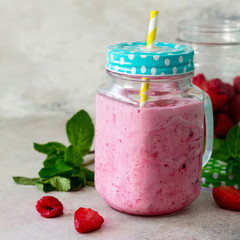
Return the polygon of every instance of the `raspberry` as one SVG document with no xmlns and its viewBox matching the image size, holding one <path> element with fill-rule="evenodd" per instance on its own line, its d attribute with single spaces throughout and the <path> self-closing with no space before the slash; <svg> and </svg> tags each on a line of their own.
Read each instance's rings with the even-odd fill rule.
<svg viewBox="0 0 240 240">
<path fill-rule="evenodd" d="M 221 94 L 224 94 L 228 96 L 228 100 L 232 99 L 234 97 L 235 91 L 234 93 L 234 88 L 231 84 L 227 83 L 222 83 L 221 88 Z"/>
<path fill-rule="evenodd" d="M 206 82 L 207 89 L 213 90 L 214 92 L 219 93 L 220 93 L 221 88 L 222 84 L 221 80 L 217 78 L 215 79 L 213 79 Z"/>
<path fill-rule="evenodd" d="M 232 100 L 231 101 L 229 105 L 230 107 L 230 114 L 233 120 L 237 123 L 240 121 L 240 94 L 236 94 Z"/>
<path fill-rule="evenodd" d="M 230 114 L 230 109 L 228 104 L 225 104 L 220 110 L 220 112 L 225 114 L 229 116 Z"/>
<path fill-rule="evenodd" d="M 199 74 L 195 76 L 194 76 L 192 80 L 193 84 L 197 86 L 203 90 L 204 91 L 208 90 L 207 89 L 206 83 L 206 79 L 204 75 L 205 74 Z"/>
<path fill-rule="evenodd" d="M 221 113 L 220 113 L 217 118 L 217 123 L 215 127 L 214 132 L 217 137 L 222 137 L 226 136 L 226 135 L 231 128 L 232 127 L 234 126 L 234 122 L 231 120 L 232 119 L 225 114 Z"/>
<path fill-rule="evenodd" d="M 80 233 L 85 233 L 94 231 L 100 228 L 104 221 L 103 217 L 98 214 L 99 213 L 89 208 L 80 208 L 75 212 L 74 219 L 75 229 Z"/>
<path fill-rule="evenodd" d="M 240 76 L 236 76 L 233 81 L 234 83 L 234 87 L 236 92 L 239 93 L 240 93 Z"/>
<path fill-rule="evenodd" d="M 207 89 L 207 92 L 209 96 L 211 99 L 212 103 L 213 111 L 217 111 L 218 110 L 222 107 L 224 106 L 228 99 L 228 96 L 224 94 L 219 94 L 214 91 L 209 89 L 208 91 Z"/>
<path fill-rule="evenodd" d="M 42 217 L 48 218 L 52 218 L 57 217 L 63 214 L 63 206 L 61 202 L 56 198 L 51 196 L 45 196 L 38 200 L 36 206 L 37 211 L 41 214 Z"/>
</svg>

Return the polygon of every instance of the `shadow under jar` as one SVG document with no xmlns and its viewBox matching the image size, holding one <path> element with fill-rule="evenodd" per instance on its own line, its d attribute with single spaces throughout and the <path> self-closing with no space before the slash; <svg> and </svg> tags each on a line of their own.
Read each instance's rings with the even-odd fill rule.
<svg viewBox="0 0 240 240">
<path fill-rule="evenodd" d="M 192 85 L 191 80 L 193 73 L 193 50 L 185 46 L 166 43 L 156 43 L 156 48 L 148 51 L 144 42 L 134 42 L 111 45 L 108 49 L 107 75 L 109 79 L 109 85 L 99 89 L 96 96 L 95 170 L 95 185 L 98 192 L 111 207 L 123 212 L 139 215 L 157 215 L 168 214 L 180 211 L 191 203 L 198 197 L 201 187 L 201 175 L 202 165 L 206 164 L 210 157 L 212 148 L 212 124 L 213 126 L 211 103 L 207 94 Z M 207 124 L 205 153 L 203 157 L 204 121 L 204 109 Z"/>
</svg>

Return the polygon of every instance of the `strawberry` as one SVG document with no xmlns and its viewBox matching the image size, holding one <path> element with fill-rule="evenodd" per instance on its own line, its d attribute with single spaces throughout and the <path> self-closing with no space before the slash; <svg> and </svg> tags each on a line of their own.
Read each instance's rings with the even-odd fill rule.
<svg viewBox="0 0 240 240">
<path fill-rule="evenodd" d="M 208 94 L 211 99 L 212 103 L 213 111 L 217 111 L 218 110 L 222 107 L 224 106 L 228 99 L 228 96 L 224 94 L 219 94 L 214 91 L 210 89 L 208 89 L 207 92 Z"/>
<path fill-rule="evenodd" d="M 104 221 L 103 217 L 98 214 L 99 213 L 89 208 L 80 208 L 75 212 L 74 219 L 75 229 L 80 233 L 85 233 L 94 231 L 100 228 Z"/>
<path fill-rule="evenodd" d="M 214 132 L 217 137 L 224 137 L 228 132 L 231 128 L 232 127 L 234 126 L 234 122 L 232 121 L 230 117 L 223 113 L 220 113 L 217 118 L 217 123 L 215 127 Z"/>
<path fill-rule="evenodd" d="M 233 81 L 234 83 L 234 88 L 237 93 L 240 93 L 240 76 L 236 76 Z"/>
<path fill-rule="evenodd" d="M 230 114 L 233 120 L 237 123 L 240 121 L 240 94 L 236 94 L 232 100 L 231 100 L 229 104 L 230 108 Z"/>
<path fill-rule="evenodd" d="M 207 89 L 206 82 L 207 84 L 204 74 L 199 74 L 195 76 L 194 76 L 192 80 L 193 84 L 197 86 L 203 90 L 206 91 Z"/>
<path fill-rule="evenodd" d="M 220 93 L 221 89 L 222 83 L 220 79 L 216 78 L 217 79 L 213 79 L 206 82 L 206 86 L 208 90 L 209 89 L 215 92 L 216 93 Z"/>
<path fill-rule="evenodd" d="M 226 186 L 221 186 L 213 189 L 212 193 L 213 195 L 213 197 L 216 203 L 222 208 L 235 211 L 240 211 L 240 190 L 235 189 L 234 187 Z"/>
</svg>

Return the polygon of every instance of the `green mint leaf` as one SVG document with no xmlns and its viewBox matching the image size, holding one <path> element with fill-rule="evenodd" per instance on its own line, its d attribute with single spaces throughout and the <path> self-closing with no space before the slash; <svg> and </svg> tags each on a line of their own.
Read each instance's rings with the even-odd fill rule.
<svg viewBox="0 0 240 240">
<path fill-rule="evenodd" d="M 75 191 L 80 189 L 86 185 L 86 175 L 83 170 L 79 169 L 77 169 L 75 168 L 72 175 L 71 180 L 71 191 Z"/>
<path fill-rule="evenodd" d="M 93 181 L 88 181 L 87 180 L 86 185 L 91 186 L 93 186 L 94 188 L 95 185 Z"/>
<path fill-rule="evenodd" d="M 56 190 L 55 189 L 55 188 L 51 186 L 51 185 L 47 183 L 43 183 L 37 182 L 35 185 L 42 191 L 46 193 L 52 191 Z"/>
<path fill-rule="evenodd" d="M 72 177 L 82 178 L 81 179 L 83 180 L 84 186 L 86 183 L 86 175 L 84 171 L 80 169 L 74 169 L 73 174 L 72 172 Z"/>
<path fill-rule="evenodd" d="M 49 179 L 49 181 L 50 185 L 56 189 L 57 191 L 61 191 L 66 192 L 70 190 L 71 188 L 70 181 L 69 179 L 58 176 L 56 176 Z"/>
<path fill-rule="evenodd" d="M 70 145 L 65 152 L 64 159 L 65 163 L 69 165 L 69 166 L 76 167 L 80 167 L 80 166 L 84 160 L 83 159 L 82 157 L 76 148 L 71 145 Z"/>
<path fill-rule="evenodd" d="M 65 163 L 63 159 L 59 159 L 56 163 L 56 164 L 51 166 L 42 168 L 38 173 L 40 177 L 44 178 L 48 178 L 56 176 L 68 177 L 71 176 L 73 170 L 72 167 L 71 167 Z"/>
<path fill-rule="evenodd" d="M 37 182 L 38 180 L 39 182 L 40 178 L 30 178 L 18 176 L 14 176 L 13 179 L 17 184 L 26 185 L 35 185 Z"/>
<path fill-rule="evenodd" d="M 86 182 L 84 178 L 78 177 L 71 177 L 70 181 L 71 187 L 71 191 L 76 191 L 80 189 L 86 185 Z"/>
<path fill-rule="evenodd" d="M 231 159 L 228 163 L 227 167 L 227 171 L 229 175 L 233 175 L 237 180 L 240 180 L 240 159 L 239 157 L 237 158 L 231 158 Z"/>
<path fill-rule="evenodd" d="M 212 157 L 219 159 L 219 160 L 226 161 L 231 155 L 229 151 L 225 140 L 222 139 L 214 138 L 213 146 Z"/>
<path fill-rule="evenodd" d="M 80 168 L 83 170 L 86 176 L 86 178 L 87 182 L 93 182 L 94 185 L 94 172 L 84 167 Z"/>
<path fill-rule="evenodd" d="M 234 157 L 240 156 L 240 127 L 239 125 L 235 125 L 237 126 L 232 127 L 229 131 L 226 138 L 227 145 L 229 150 Z"/>
<path fill-rule="evenodd" d="M 44 160 L 43 165 L 46 167 L 52 166 L 56 164 L 58 160 L 62 159 L 62 160 L 64 159 L 64 155 L 62 154 L 56 155 L 58 154 L 54 154 L 52 155 L 48 155 L 46 159 Z"/>
<path fill-rule="evenodd" d="M 81 110 L 75 114 L 67 123 L 66 126 L 66 130 L 69 141 L 74 147 L 76 147 L 81 156 L 83 156 L 87 154 L 91 146 L 93 140 L 94 134 L 94 126 L 90 117 L 86 111 L 82 110 Z"/>
<path fill-rule="evenodd" d="M 45 144 L 42 144 L 34 143 L 34 149 L 39 152 L 41 153 L 48 154 L 48 155 L 51 154 L 60 154 L 65 152 L 66 148 L 67 147 L 62 144 L 57 142 L 49 142 Z"/>
</svg>

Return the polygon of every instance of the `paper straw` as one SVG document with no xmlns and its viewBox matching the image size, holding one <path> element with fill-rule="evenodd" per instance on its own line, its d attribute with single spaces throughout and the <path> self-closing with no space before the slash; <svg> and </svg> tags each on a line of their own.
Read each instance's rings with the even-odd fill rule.
<svg viewBox="0 0 240 240">
<path fill-rule="evenodd" d="M 154 44 L 156 36 L 157 29 L 158 15 L 159 12 L 154 10 L 152 10 L 150 15 L 150 19 L 148 32 L 147 45 L 147 49 L 151 49 L 154 48 L 155 45 Z M 141 78 L 146 82 L 142 83 L 140 93 L 141 98 L 140 101 L 140 108 L 145 107 L 146 103 L 148 99 L 149 81 L 149 79 L 147 78 Z"/>
<path fill-rule="evenodd" d="M 142 84 L 140 94 L 141 97 L 140 102 L 140 108 L 145 107 L 146 103 L 148 99 L 148 95 L 147 93 L 149 89 L 149 83 L 147 82 L 143 83 Z M 148 78 L 142 78 L 142 80 L 146 81 L 150 81 L 149 80 Z"/>
<path fill-rule="evenodd" d="M 156 36 L 157 29 L 158 17 L 158 13 L 159 13 L 158 11 L 152 10 L 150 16 L 149 28 L 148 31 L 147 46 L 146 45 L 147 49 L 155 48 L 154 47 L 155 45 L 154 44 Z"/>
</svg>

